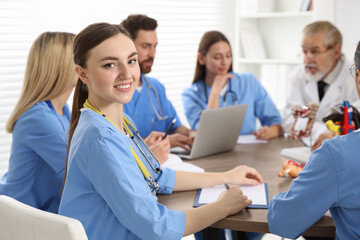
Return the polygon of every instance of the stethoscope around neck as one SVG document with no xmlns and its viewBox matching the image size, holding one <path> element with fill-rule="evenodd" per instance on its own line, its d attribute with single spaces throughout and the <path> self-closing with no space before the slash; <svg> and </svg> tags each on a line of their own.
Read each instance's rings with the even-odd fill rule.
<svg viewBox="0 0 360 240">
<path fill-rule="evenodd" d="M 126 132 L 130 137 L 134 143 L 138 148 L 149 164 L 155 173 L 159 174 L 161 170 L 161 166 L 160 163 L 156 157 L 150 150 L 142 139 L 137 129 L 132 125 L 128 119 L 124 117 L 124 122 L 123 120 L 124 125 L 124 129 Z M 147 156 L 143 150 L 140 146 L 138 142 L 136 141 L 135 136 L 142 142 L 146 149 L 157 163 L 158 167 L 154 167 L 152 163 Z"/>
<path fill-rule="evenodd" d="M 149 101 L 152 108 L 158 120 L 164 120 L 168 118 L 168 116 L 164 114 L 159 98 L 155 88 L 152 86 L 150 84 L 148 80 L 144 74 L 141 74 L 141 78 L 145 81 L 147 85 L 147 89 L 146 89 Z M 151 95 L 151 91 L 154 94 L 159 111 L 158 112 L 152 100 Z"/>
<path fill-rule="evenodd" d="M 136 146 L 139 150 L 155 173 L 158 174 L 161 172 L 161 167 L 160 163 L 156 157 L 149 149 L 140 136 L 137 130 L 127 118 L 123 115 L 123 123 L 124 131 L 128 134 L 132 141 Z M 159 185 L 153 178 L 142 161 L 137 154 L 133 148 L 129 145 L 134 158 L 146 181 L 152 193 L 155 195 L 157 190 L 159 189 Z M 117 127 L 107 116 L 97 109 L 87 100 L 86 100 L 84 104 L 84 108 L 88 108 L 101 115 L 110 122 L 113 126 L 117 128 Z M 151 161 L 145 153 L 138 142 L 136 141 L 135 136 L 140 140 L 145 147 L 147 152 L 151 153 L 150 154 L 157 163 L 158 167 L 154 167 Z"/>
<path fill-rule="evenodd" d="M 134 143 L 155 173 L 158 174 L 161 172 L 161 167 L 160 163 L 156 157 L 150 150 L 145 143 L 144 143 L 137 130 L 125 116 L 123 118 L 123 123 L 125 132 L 129 135 L 133 143 Z M 151 192 L 155 195 L 159 188 L 159 185 L 151 175 L 146 168 L 146 167 L 142 162 L 142 161 L 138 156 L 132 147 L 130 146 L 133 155 L 140 169 L 144 176 L 145 181 L 146 181 Z M 143 146 L 145 146 L 146 150 L 153 158 L 156 162 L 158 166 L 156 167 L 155 168 L 151 161 L 146 154 L 143 149 L 137 141 L 136 142 L 135 136 L 140 140 Z"/>
<path fill-rule="evenodd" d="M 228 80 L 228 84 L 229 82 L 228 88 L 223 97 L 223 106 L 226 106 L 226 98 L 228 94 L 230 94 L 234 100 L 234 105 L 237 105 L 238 103 L 238 99 L 236 94 L 233 90 L 232 92 L 232 82 L 230 78 Z M 203 83 L 204 91 L 205 94 L 206 104 L 208 103 L 208 98 L 206 84 L 204 79 Z"/>
</svg>

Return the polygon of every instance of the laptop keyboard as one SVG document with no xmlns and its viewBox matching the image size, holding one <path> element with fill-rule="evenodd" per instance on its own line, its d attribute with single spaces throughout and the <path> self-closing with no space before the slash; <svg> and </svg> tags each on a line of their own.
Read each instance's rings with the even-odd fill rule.
<svg viewBox="0 0 360 240">
<path fill-rule="evenodd" d="M 180 150 L 176 149 L 172 150 L 174 149 L 170 149 L 170 152 L 174 154 L 181 155 L 190 155 L 191 150 L 190 152 L 190 150 L 186 150 L 182 149 Z"/>
</svg>

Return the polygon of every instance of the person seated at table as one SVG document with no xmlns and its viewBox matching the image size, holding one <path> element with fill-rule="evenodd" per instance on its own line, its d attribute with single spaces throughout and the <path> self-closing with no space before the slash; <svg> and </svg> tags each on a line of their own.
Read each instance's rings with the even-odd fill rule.
<svg viewBox="0 0 360 240">
<path fill-rule="evenodd" d="M 35 40 L 30 50 L 27 62 L 22 93 L 6 125 L 6 130 L 12 134 L 12 143 L 8 171 L 0 181 L 0 194 L 6 195 L 16 199 L 21 202 L 39 209 L 57 214 L 60 201 L 66 158 L 66 138 L 70 124 L 70 110 L 66 103 L 78 79 L 72 57 L 73 42 L 75 34 L 63 32 L 44 32 Z"/>
<path fill-rule="evenodd" d="M 136 126 L 130 117 L 123 113 L 123 105 L 130 101 L 136 89 L 140 76 L 140 70 L 135 46 L 130 36 L 122 26 L 98 22 L 87 27 L 76 36 L 74 44 L 74 60 L 80 80 L 75 89 L 69 136 L 69 144 L 65 182 L 59 213 L 80 220 L 84 227 L 89 239 L 179 239 L 184 235 L 192 234 L 212 224 L 229 215 L 237 213 L 251 203 L 237 186 L 232 186 L 221 194 L 217 201 L 197 208 L 182 211 L 169 209 L 158 202 L 157 194 L 169 194 L 173 191 L 194 190 L 224 183 L 252 185 L 263 183 L 263 179 L 255 169 L 244 166 L 239 166 L 226 172 L 210 173 L 201 173 L 177 171 L 166 168 L 162 169 L 159 163 L 150 152 L 136 130 Z"/>
<path fill-rule="evenodd" d="M 158 25 L 157 20 L 141 14 L 130 15 L 124 20 L 120 24 L 127 30 L 132 37 L 138 53 L 138 57 L 141 74 L 137 88 L 131 101 L 124 105 L 124 112 L 133 118 L 138 127 L 141 137 L 147 137 L 152 131 L 165 132 L 175 118 L 176 121 L 169 133 L 168 138 L 169 138 L 171 147 L 180 147 L 189 150 L 188 146 L 192 146 L 196 132 L 189 129 L 181 123 L 180 119 L 177 114 L 175 108 L 167 97 L 165 91 L 165 87 L 158 79 L 147 76 L 151 71 L 156 55 L 156 49 L 158 45 L 158 41 L 156 29 Z"/>
<path fill-rule="evenodd" d="M 267 215 L 270 232 L 288 238 L 296 238 L 322 217 L 326 211 L 330 210 L 336 229 L 336 239 L 360 239 L 360 179 L 358 175 L 360 171 L 359 153 L 360 137 L 360 131 L 355 131 L 345 135 L 337 136 L 330 140 L 325 140 L 320 147 L 312 153 L 307 163 L 296 179 L 294 179 L 288 191 L 275 195 L 271 201 L 269 210 Z M 357 46 L 354 58 L 355 63 L 354 68 L 356 89 L 360 97 L 360 41 Z"/>
<path fill-rule="evenodd" d="M 239 104 L 247 104 L 248 107 L 241 132 L 241 134 L 254 134 L 259 139 L 266 139 L 266 140 L 280 136 L 282 132 L 281 123 L 282 120 L 280 114 L 269 95 L 252 73 L 236 73 L 232 72 L 232 56 L 231 47 L 229 42 L 225 35 L 217 31 L 209 31 L 204 34 L 200 42 L 199 46 L 195 73 L 192 85 L 183 92 L 182 98 L 185 114 L 192 129 L 197 129 L 202 111 L 208 109 Z M 263 126 L 260 130 L 256 131 L 256 118 L 258 118 Z"/>
<path fill-rule="evenodd" d="M 360 102 L 356 92 L 353 86 L 353 80 L 348 71 L 351 64 L 347 59 L 342 52 L 342 34 L 336 26 L 327 21 L 315 21 L 305 26 L 302 32 L 301 46 L 303 55 L 303 63 L 294 68 L 290 75 L 289 84 L 289 90 L 284 111 L 282 126 L 285 132 L 291 133 L 293 125 L 296 119 L 293 114 L 293 110 L 295 106 L 312 106 L 317 105 L 316 114 L 310 134 L 311 138 L 304 138 L 305 142 L 310 145 L 312 151 L 320 147 L 324 139 L 331 139 L 336 135 L 328 129 L 322 119 L 329 114 L 338 104 L 342 104 L 345 100 L 355 107 L 360 109 Z M 296 123 L 296 129 L 301 129 L 305 130 L 307 121 L 301 121 Z"/>
</svg>

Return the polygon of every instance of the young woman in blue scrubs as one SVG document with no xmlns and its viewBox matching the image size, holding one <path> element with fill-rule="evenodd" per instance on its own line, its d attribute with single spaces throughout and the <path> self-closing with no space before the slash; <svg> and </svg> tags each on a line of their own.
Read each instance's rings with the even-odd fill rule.
<svg viewBox="0 0 360 240">
<path fill-rule="evenodd" d="M 331 140 L 325 140 L 320 148 L 313 152 L 304 168 L 293 181 L 288 191 L 279 194 L 274 196 L 271 202 L 267 218 L 269 226 L 271 232 L 288 238 L 296 238 L 316 222 L 325 214 L 327 210 L 330 210 L 336 229 L 336 239 L 360 239 L 360 179 L 359 175 L 360 169 L 359 153 L 360 135 L 360 131 L 355 131 L 346 135 L 336 137 Z M 355 54 L 353 67 L 356 87 L 360 97 L 360 43 L 359 41 Z"/>
<path fill-rule="evenodd" d="M 228 215 L 238 212 L 250 203 L 237 186 L 233 186 L 222 194 L 216 202 L 198 208 L 181 211 L 168 209 L 157 201 L 156 194 L 169 194 L 173 191 L 191 190 L 226 182 L 241 184 L 256 184 L 264 181 L 256 170 L 243 165 L 222 173 L 201 173 L 179 172 L 169 169 L 161 169 L 160 164 L 152 156 L 136 132 L 136 127 L 132 121 L 123 111 L 123 104 L 130 101 L 139 81 L 140 73 L 135 46 L 127 32 L 119 25 L 113 25 L 105 23 L 99 23 L 88 26 L 76 36 L 74 46 L 74 60 L 77 72 L 82 81 L 76 85 L 69 137 L 70 141 L 67 165 L 67 173 L 59 213 L 81 220 L 89 239 L 177 239 L 200 230 Z"/>
<path fill-rule="evenodd" d="M 0 193 L 14 198 L 24 203 L 43 210 L 57 213 L 60 201 L 66 158 L 66 137 L 70 123 L 70 112 L 66 103 L 78 79 L 72 57 L 73 42 L 75 35 L 71 33 L 57 32 L 45 32 L 36 39 L 32 46 L 28 57 L 23 87 L 20 98 L 6 125 L 6 130 L 12 134 L 12 145 L 8 171 L 0 181 Z"/>
<path fill-rule="evenodd" d="M 281 117 L 278 111 L 270 97 L 255 77 L 255 76 L 249 73 L 236 73 L 232 72 L 232 54 L 230 44 L 227 38 L 221 32 L 215 31 L 209 31 L 204 34 L 199 45 L 195 74 L 192 86 L 183 92 L 182 97 L 185 114 L 192 129 L 197 129 L 202 111 L 206 109 L 215 108 L 237 104 L 249 104 L 241 132 L 241 134 L 255 134 L 258 139 L 269 139 L 280 136 L 282 131 L 281 126 Z M 263 126 L 260 130 L 256 131 L 256 118 L 258 118 Z"/>
</svg>

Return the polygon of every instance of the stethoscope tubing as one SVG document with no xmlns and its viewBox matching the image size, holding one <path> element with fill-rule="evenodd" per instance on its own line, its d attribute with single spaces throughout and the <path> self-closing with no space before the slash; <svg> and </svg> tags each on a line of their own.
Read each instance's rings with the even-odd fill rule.
<svg viewBox="0 0 360 240">
<path fill-rule="evenodd" d="M 168 116 L 163 113 L 161 104 L 156 90 L 153 86 L 151 86 L 148 80 L 145 75 L 142 74 L 141 76 L 144 81 L 146 82 L 147 86 L 147 92 L 148 98 L 150 102 L 152 108 L 155 114 L 158 119 L 158 120 L 162 120 L 167 119 Z M 152 91 L 155 97 L 157 105 L 158 105 L 159 111 L 159 113 L 156 109 L 154 104 L 153 103 L 151 96 L 150 91 Z"/>
<path fill-rule="evenodd" d="M 228 79 L 229 84 L 229 88 L 228 89 L 225 93 L 223 97 L 223 106 L 226 106 L 226 98 L 228 93 L 229 95 L 229 93 L 234 96 L 232 97 L 235 99 L 234 104 L 235 105 L 239 104 L 238 103 L 238 99 L 236 94 L 233 90 L 232 92 L 232 84 L 231 79 Z M 206 101 L 206 105 L 208 102 L 208 98 L 206 84 L 204 79 L 203 83 L 205 96 Z"/>
<path fill-rule="evenodd" d="M 140 151 L 145 158 L 148 163 L 155 172 L 155 173 L 159 174 L 161 170 L 161 166 L 160 163 L 156 157 L 151 151 L 142 139 L 139 134 L 137 130 L 133 129 L 134 128 L 130 125 L 131 130 L 133 134 L 133 136 L 131 136 L 131 138 L 134 143 Z M 158 165 L 160 167 L 155 168 L 147 156 L 144 151 L 140 146 L 138 142 L 136 141 L 135 136 L 135 135 L 138 137 L 145 147 L 146 149 L 154 159 Z"/>
</svg>

